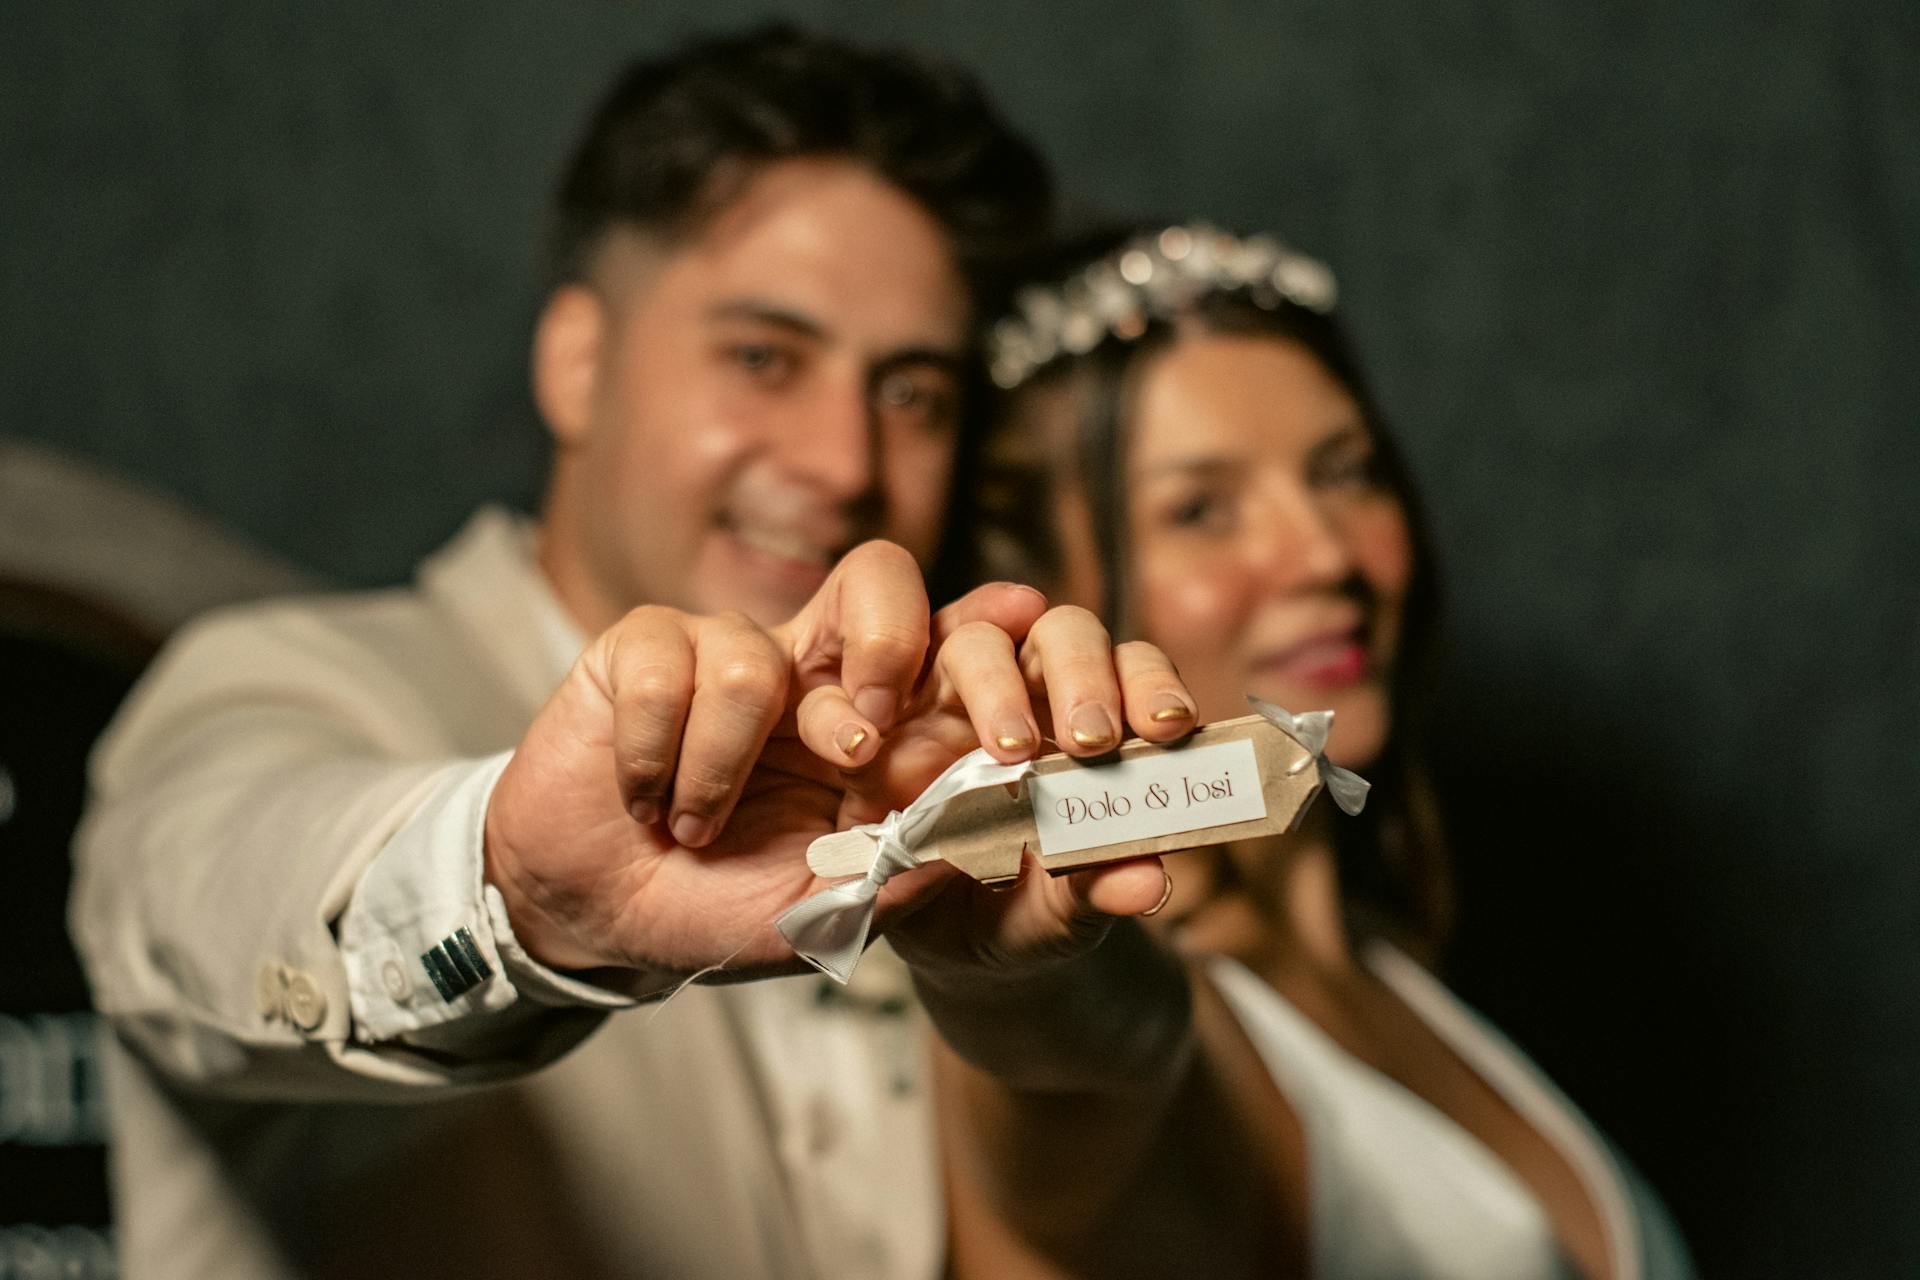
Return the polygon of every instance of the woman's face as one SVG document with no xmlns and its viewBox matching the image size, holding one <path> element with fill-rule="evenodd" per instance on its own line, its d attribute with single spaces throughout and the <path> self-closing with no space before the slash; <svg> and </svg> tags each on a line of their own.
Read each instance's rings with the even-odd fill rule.
<svg viewBox="0 0 1920 1280">
<path fill-rule="evenodd" d="M 1158 644 L 1177 664 L 1207 721 L 1246 714 L 1249 692 L 1297 712 L 1330 708 L 1337 714 L 1328 754 L 1342 765 L 1363 766 L 1379 756 L 1390 731 L 1389 688 L 1413 561 L 1403 505 L 1381 478 L 1374 443 L 1356 402 L 1303 346 L 1276 337 L 1197 333 L 1180 338 L 1144 369 L 1133 411 L 1127 481 L 1132 563 L 1131 623 L 1134 634 Z"/>
</svg>

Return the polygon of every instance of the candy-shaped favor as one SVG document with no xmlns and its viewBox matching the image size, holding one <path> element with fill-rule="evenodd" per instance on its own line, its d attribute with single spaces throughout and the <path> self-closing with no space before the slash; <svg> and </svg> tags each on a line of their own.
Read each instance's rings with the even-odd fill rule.
<svg viewBox="0 0 1920 1280">
<path fill-rule="evenodd" d="M 866 943 L 878 890 L 892 875 L 940 859 L 984 883 L 1001 887 L 1016 881 L 1029 850 L 1049 873 L 1293 830 L 1323 784 L 1347 813 L 1359 813 L 1369 784 L 1324 757 L 1331 712 L 1293 713 L 1251 697 L 1258 714 L 1208 725 L 1176 743 L 1155 744 L 1134 738 L 1094 764 L 1058 753 L 1020 764 L 1002 764 L 981 750 L 959 759 L 905 810 L 893 812 L 884 822 L 818 838 L 808 847 L 808 867 L 821 878 L 860 877 L 827 888 L 786 911 L 775 924 L 800 956 L 843 983 L 848 980 Z"/>
<path fill-rule="evenodd" d="M 1263 715 L 1252 715 L 1209 725 L 1171 745 L 1129 739 L 1116 753 L 1091 764 L 1060 752 L 1040 757 L 1019 780 L 966 791 L 947 799 L 913 849 L 918 862 L 943 860 L 988 885 L 1015 880 L 1029 849 L 1044 869 L 1055 874 L 1097 864 L 1292 830 L 1322 786 L 1314 755 Z M 816 838 L 808 852 L 809 867 L 824 879 L 865 874 L 876 858 L 876 832 L 859 829 Z"/>
</svg>

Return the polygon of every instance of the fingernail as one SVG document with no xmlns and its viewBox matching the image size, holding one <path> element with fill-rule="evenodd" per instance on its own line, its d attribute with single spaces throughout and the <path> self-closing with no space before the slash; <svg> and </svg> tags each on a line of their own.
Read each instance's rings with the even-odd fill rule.
<svg viewBox="0 0 1920 1280">
<path fill-rule="evenodd" d="M 869 736 L 865 728 L 854 722 L 846 722 L 839 727 L 835 735 L 835 743 L 843 755 L 851 759 Z"/>
<path fill-rule="evenodd" d="M 897 695 L 893 689 L 882 686 L 869 686 L 860 690 L 854 697 L 854 705 L 857 711 L 882 731 L 891 725 L 897 706 Z"/>
<path fill-rule="evenodd" d="M 638 798 L 631 803 L 629 811 L 634 821 L 643 826 L 652 825 L 660 819 L 660 806 L 657 800 L 650 798 Z"/>
<path fill-rule="evenodd" d="M 1191 718 L 1194 713 L 1188 705 L 1168 695 L 1160 699 L 1160 704 L 1150 712 L 1150 718 L 1153 722 L 1162 723 Z"/>
<path fill-rule="evenodd" d="M 1036 745 L 1036 739 L 1030 727 L 1022 722 L 1010 722 L 997 729 L 994 740 L 996 745 L 1003 751 L 1011 753 L 1028 751 Z"/>
<path fill-rule="evenodd" d="M 1096 747 L 1110 745 L 1116 740 L 1112 721 L 1104 708 L 1096 704 L 1087 704 L 1076 709 L 1069 715 L 1069 732 L 1074 742 L 1083 747 Z"/>
<path fill-rule="evenodd" d="M 711 839 L 712 827 L 710 820 L 688 813 L 682 813 L 671 819 L 670 828 L 676 841 L 685 847 L 698 847 L 704 845 Z"/>
</svg>

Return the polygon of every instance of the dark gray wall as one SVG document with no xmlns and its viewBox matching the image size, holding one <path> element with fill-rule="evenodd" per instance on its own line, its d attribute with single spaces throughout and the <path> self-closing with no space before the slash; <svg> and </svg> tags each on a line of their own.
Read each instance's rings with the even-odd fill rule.
<svg viewBox="0 0 1920 1280">
<path fill-rule="evenodd" d="M 1069 3 L 801 4 L 787 12 L 843 30 L 922 42 L 974 63 L 1083 199 L 1124 210 L 1194 212 L 1279 232 L 1334 264 L 1378 381 L 1423 479 L 1449 572 L 1454 643 L 1445 708 L 1465 910 L 1458 981 L 1543 1060 L 1661 1185 L 1714 1274 L 1880 1276 L 1920 1269 L 1920 918 L 1920 502 L 1920 325 L 1920 22 L 1911 3 L 1453 3 Z M 537 454 L 522 376 L 540 195 L 583 107 L 625 54 L 766 11 L 729 0 L 686 7 L 586 3 L 235 5 L 7 5 L 0 27 L 0 432 L 70 448 L 182 497 L 308 566 L 355 583 L 396 578 L 480 499 L 532 495 Z"/>
</svg>

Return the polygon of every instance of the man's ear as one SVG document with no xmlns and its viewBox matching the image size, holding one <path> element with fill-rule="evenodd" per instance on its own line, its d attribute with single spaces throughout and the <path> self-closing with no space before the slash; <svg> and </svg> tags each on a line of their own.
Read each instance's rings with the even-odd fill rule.
<svg viewBox="0 0 1920 1280">
<path fill-rule="evenodd" d="M 562 450 L 581 441 L 589 428 L 603 362 L 608 323 L 605 306 L 597 294 L 583 285 L 569 284 L 556 289 L 548 299 L 537 322 L 532 345 L 531 372 L 535 404 L 557 444 Z"/>
</svg>

